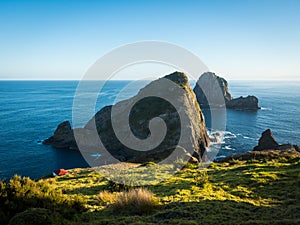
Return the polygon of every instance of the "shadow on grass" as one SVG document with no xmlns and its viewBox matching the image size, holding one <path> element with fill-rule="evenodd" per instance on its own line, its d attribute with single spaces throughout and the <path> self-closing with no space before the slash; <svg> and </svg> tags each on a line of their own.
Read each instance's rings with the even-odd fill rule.
<svg viewBox="0 0 300 225">
<path fill-rule="evenodd" d="M 199 202 L 178 202 L 172 203 L 162 206 L 150 214 L 142 215 L 132 215 L 131 213 L 119 211 L 119 212 L 112 211 L 110 208 L 106 208 L 100 211 L 86 214 L 84 219 L 90 222 L 97 220 L 97 224 L 101 225 L 104 224 L 172 224 L 176 225 L 191 224 L 203 224 L 207 225 L 212 224 L 233 224 L 231 225 L 237 224 L 254 225 L 269 224 L 280 225 L 289 224 L 287 225 L 299 224 L 300 218 L 293 210 L 293 207 L 284 208 L 279 206 L 277 207 L 256 206 L 246 203 L 240 203 L 233 201 L 225 200 L 227 201 L 214 201 L 206 200 Z"/>
</svg>

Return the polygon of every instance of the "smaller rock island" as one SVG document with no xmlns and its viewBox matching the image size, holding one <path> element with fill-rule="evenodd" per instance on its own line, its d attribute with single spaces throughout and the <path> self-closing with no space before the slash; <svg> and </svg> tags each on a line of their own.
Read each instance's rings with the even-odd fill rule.
<svg viewBox="0 0 300 225">
<path fill-rule="evenodd" d="M 271 130 L 270 129 L 266 129 L 262 134 L 259 140 L 258 145 L 254 147 L 253 151 L 257 151 L 272 150 L 291 150 L 300 152 L 299 148 L 297 145 L 289 144 L 279 144 L 275 139 Z"/>
<path fill-rule="evenodd" d="M 293 144 L 279 144 L 275 139 L 271 130 L 267 128 L 262 134 L 258 142 L 258 145 L 253 148 L 253 150 L 242 154 L 237 154 L 230 156 L 224 158 L 220 160 L 217 161 L 220 162 L 228 162 L 232 160 L 246 160 L 244 161 L 251 160 L 271 160 L 275 159 L 282 158 L 288 159 L 300 156 L 300 150 L 298 146 Z"/>
<path fill-rule="evenodd" d="M 196 95 L 197 100 L 202 109 L 209 108 L 217 108 L 222 107 L 225 103 L 226 108 L 236 110 L 257 110 L 261 108 L 258 105 L 258 97 L 248 95 L 247 97 L 243 97 L 233 98 L 228 89 L 228 82 L 223 78 L 218 76 L 212 72 L 206 72 L 201 75 L 193 89 Z"/>
</svg>

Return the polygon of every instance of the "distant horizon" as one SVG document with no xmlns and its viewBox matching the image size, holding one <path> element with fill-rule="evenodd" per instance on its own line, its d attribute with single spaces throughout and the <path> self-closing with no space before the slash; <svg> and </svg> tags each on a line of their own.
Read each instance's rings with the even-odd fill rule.
<svg viewBox="0 0 300 225">
<path fill-rule="evenodd" d="M 87 80 L 69 79 L 0 79 L 0 81 L 46 81 L 44 82 L 49 81 L 152 81 L 155 79 L 150 80 L 144 79 L 138 80 L 140 79 L 119 79 L 101 80 Z M 225 79 L 228 81 L 300 81 L 300 77 L 299 79 L 227 79 L 223 77 Z M 197 81 L 195 80 L 191 80 L 190 78 L 190 81 Z"/>
</svg>

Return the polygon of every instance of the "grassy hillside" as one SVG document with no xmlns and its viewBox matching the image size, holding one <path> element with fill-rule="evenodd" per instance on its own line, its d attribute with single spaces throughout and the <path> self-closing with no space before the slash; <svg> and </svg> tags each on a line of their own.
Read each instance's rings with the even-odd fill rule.
<svg viewBox="0 0 300 225">
<path fill-rule="evenodd" d="M 124 190 L 129 190 L 129 186 L 120 186 L 108 180 L 92 169 L 74 169 L 69 171 L 68 175 L 54 178 L 48 178 L 46 182 L 50 182 L 52 188 L 61 191 L 71 199 L 83 198 L 87 209 L 85 212 L 78 212 L 70 218 L 65 219 L 63 224 L 112 224 L 215 224 L 300 224 L 300 157 L 291 159 L 281 159 L 270 161 L 234 161 L 219 163 L 212 163 L 208 168 L 199 170 L 198 166 L 189 164 L 185 169 L 178 171 L 175 175 L 164 181 L 145 187 L 155 195 L 153 205 L 137 205 L 131 206 L 143 209 L 135 211 L 127 205 L 127 207 L 118 207 L 118 198 L 124 198 Z M 158 170 L 154 164 L 149 164 L 143 167 L 137 167 L 141 170 L 155 170 L 158 176 L 162 175 L 166 170 L 170 169 L 171 165 L 165 165 L 163 170 Z M 146 208 L 153 206 L 150 211 Z M 55 223 L 60 224 L 57 219 Z"/>
<path fill-rule="evenodd" d="M 290 157 L 273 160 L 249 161 L 232 160 L 228 162 L 210 164 L 208 168 L 202 169 L 197 165 L 188 164 L 186 167 L 167 179 L 154 180 L 152 185 L 141 188 L 131 188 L 133 184 L 143 186 L 143 182 L 137 176 L 142 175 L 144 179 L 151 175 L 155 178 L 164 178 L 173 169 L 173 165 L 158 166 L 152 162 L 144 165 L 122 163 L 100 168 L 98 172 L 92 169 L 74 169 L 64 176 L 52 178 L 44 178 L 38 181 L 34 181 L 16 176 L 8 183 L 2 181 L 0 187 L 0 224 L 18 225 L 73 224 L 97 225 L 102 224 L 236 224 L 300 224 L 300 157 Z M 108 176 L 115 179 L 117 175 L 112 172 L 117 168 L 123 170 L 119 176 L 126 185 L 122 185 L 104 178 Z M 180 166 L 179 160 L 175 166 Z"/>
</svg>

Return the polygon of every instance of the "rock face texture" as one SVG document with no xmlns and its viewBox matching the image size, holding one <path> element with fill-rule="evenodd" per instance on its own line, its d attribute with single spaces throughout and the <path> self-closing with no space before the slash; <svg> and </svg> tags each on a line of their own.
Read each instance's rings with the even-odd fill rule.
<svg viewBox="0 0 300 225">
<path fill-rule="evenodd" d="M 261 108 L 258 105 L 258 101 L 257 97 L 253 96 L 241 97 L 237 98 L 233 98 L 229 92 L 228 87 L 228 82 L 223 78 L 218 76 L 214 73 L 210 72 L 205 72 L 207 73 L 202 74 L 197 82 L 195 88 L 194 86 L 194 91 L 196 95 L 197 100 L 201 108 L 217 108 L 222 107 L 225 103 L 226 108 L 237 110 L 256 110 Z"/>
<path fill-rule="evenodd" d="M 202 74 L 197 82 L 195 87 L 193 89 L 196 95 L 197 100 L 201 108 L 218 107 L 219 105 L 224 103 L 220 102 L 220 98 L 219 94 L 214 90 L 216 90 L 220 89 L 223 97 L 224 97 L 225 103 L 233 99 L 232 98 L 232 97 L 228 90 L 228 85 L 227 81 L 223 78 L 218 76 L 214 73 L 210 72 L 205 72 L 207 73 Z M 197 84 L 201 84 L 203 88 L 202 88 Z M 210 106 L 208 100 L 208 98 L 210 101 Z"/>
<path fill-rule="evenodd" d="M 46 145 L 51 145 L 56 148 L 76 148 L 76 144 L 71 126 L 69 121 L 65 121 L 58 125 L 58 126 L 54 133 L 54 135 L 42 142 Z"/>
<path fill-rule="evenodd" d="M 277 141 L 275 139 L 273 135 L 273 134 L 270 129 L 268 129 L 264 131 L 258 142 L 258 144 L 253 150 L 257 151 L 275 149 L 279 149 L 279 145 Z"/>
<path fill-rule="evenodd" d="M 209 138 L 207 132 L 203 115 L 197 101 L 194 93 L 191 88 L 187 76 L 183 73 L 175 72 L 152 82 L 140 90 L 138 94 L 130 99 L 119 102 L 113 106 L 107 106 L 98 111 L 92 119 L 86 124 L 84 128 L 79 128 L 72 130 L 69 122 L 64 122 L 58 126 L 53 136 L 43 142 L 57 148 L 74 148 L 76 144 L 74 137 L 75 133 L 78 147 L 78 140 L 80 146 L 87 146 L 87 149 L 91 149 L 99 144 L 100 139 L 103 146 L 112 156 L 121 161 L 141 162 L 154 161 L 160 161 L 171 155 L 174 150 L 181 151 L 186 156 L 200 161 L 205 152 L 206 148 L 209 144 Z M 142 151 L 129 147 L 123 140 L 130 140 L 131 134 L 134 136 L 133 141 L 137 138 L 138 140 L 145 140 L 151 138 L 154 140 L 159 140 L 159 144 L 152 147 L 146 151 Z M 147 147 L 146 141 L 136 147 L 139 148 Z M 123 121 L 129 121 L 129 129 Z M 161 141 L 160 136 L 165 133 L 164 137 Z M 170 86 L 165 84 L 169 82 L 173 84 Z M 95 138 L 95 133 L 98 134 Z"/>
</svg>

